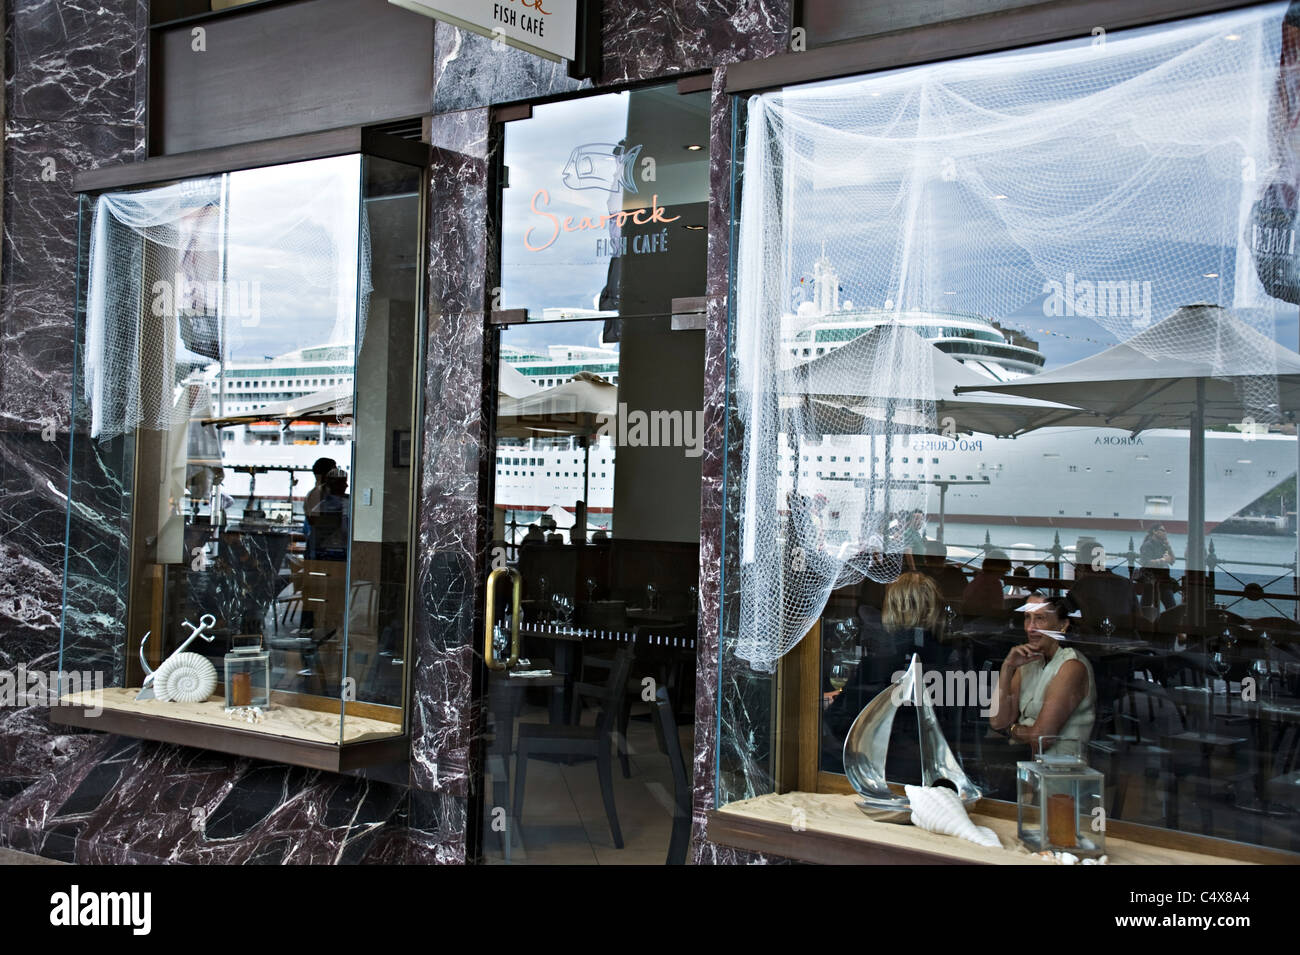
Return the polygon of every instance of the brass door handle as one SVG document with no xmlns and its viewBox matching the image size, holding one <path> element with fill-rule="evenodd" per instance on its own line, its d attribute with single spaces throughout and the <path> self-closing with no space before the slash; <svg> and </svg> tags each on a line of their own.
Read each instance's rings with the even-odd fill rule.
<svg viewBox="0 0 1300 955">
<path fill-rule="evenodd" d="M 498 568 L 491 571 L 487 580 L 486 599 L 484 656 L 488 667 L 494 670 L 507 670 L 517 663 L 520 653 L 519 633 L 520 621 L 520 606 L 522 590 L 522 578 L 518 571 L 510 568 Z M 496 580 L 501 575 L 508 575 L 513 578 L 511 602 L 511 650 L 509 659 L 503 663 L 495 658 L 493 639 L 496 622 L 496 604 L 495 600 Z"/>
</svg>

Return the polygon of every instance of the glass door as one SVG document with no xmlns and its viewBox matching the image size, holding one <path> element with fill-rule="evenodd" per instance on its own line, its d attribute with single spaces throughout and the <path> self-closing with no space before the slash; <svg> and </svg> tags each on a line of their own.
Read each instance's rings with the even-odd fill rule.
<svg viewBox="0 0 1300 955">
<path fill-rule="evenodd" d="M 489 863 L 642 864 L 684 860 L 689 829 L 689 754 L 692 749 L 705 335 L 680 315 L 704 292 L 708 187 L 708 98 L 667 86 L 597 96 L 536 107 L 532 118 L 503 127 L 501 262 L 495 329 L 497 364 L 491 506 L 494 521 L 480 647 L 487 734 L 483 746 L 482 860 Z"/>
</svg>

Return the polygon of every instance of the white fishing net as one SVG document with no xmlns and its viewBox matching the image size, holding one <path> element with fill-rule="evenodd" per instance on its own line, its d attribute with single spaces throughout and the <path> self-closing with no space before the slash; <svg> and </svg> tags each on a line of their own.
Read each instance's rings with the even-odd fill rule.
<svg viewBox="0 0 1300 955">
<path fill-rule="evenodd" d="M 1242 418 L 1279 422 L 1273 349 L 1279 319 L 1294 320 L 1294 239 L 1295 191 L 1269 186 L 1296 181 L 1291 138 L 1297 109 L 1294 70 L 1279 77 L 1285 3 L 1148 28 L 763 94 L 748 100 L 737 255 L 734 387 L 742 430 L 738 657 L 767 670 L 815 623 L 833 589 L 863 580 L 893 580 L 917 536 L 908 512 L 927 509 L 935 475 L 899 459 L 917 435 L 979 430 L 935 414 L 934 348 L 921 339 L 973 318 L 988 327 L 960 332 L 966 351 L 1004 357 L 1014 339 L 999 329 L 1054 323 L 1102 345 L 1127 342 L 1153 360 L 1195 360 L 1236 381 Z M 1226 349 L 1222 324 L 1159 323 L 1179 307 L 1215 303 L 1258 335 L 1236 334 Z M 877 325 L 876 340 L 834 368 L 824 356 Z M 1003 378 L 1014 363 L 968 361 L 965 367 Z M 822 370 L 792 373 L 803 362 Z"/>
<path fill-rule="evenodd" d="M 366 217 L 359 212 L 359 157 L 350 156 L 244 171 L 142 190 L 101 194 L 94 203 L 89 252 L 83 388 L 91 416 L 91 436 L 106 440 L 138 428 L 167 431 L 190 416 L 192 401 L 181 400 L 183 388 L 205 369 L 242 359 L 262 359 L 321 344 L 353 346 L 359 309 L 364 324 L 370 290 L 370 243 Z M 211 405 L 219 413 L 220 396 L 213 394 Z"/>
</svg>

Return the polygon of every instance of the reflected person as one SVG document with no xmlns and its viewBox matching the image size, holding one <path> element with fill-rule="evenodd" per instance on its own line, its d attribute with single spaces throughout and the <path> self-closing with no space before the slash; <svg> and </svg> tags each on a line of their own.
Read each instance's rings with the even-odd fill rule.
<svg viewBox="0 0 1300 955">
<path fill-rule="evenodd" d="M 314 558 L 316 546 L 314 528 L 321 501 L 326 492 L 326 480 L 329 473 L 337 468 L 336 460 L 328 457 L 320 457 L 314 463 L 311 470 L 317 482 L 308 492 L 304 501 L 304 533 L 306 537 L 306 556 L 310 559 Z"/>
<path fill-rule="evenodd" d="M 324 483 L 324 490 L 317 507 L 314 525 L 315 555 L 318 560 L 346 561 L 349 536 L 350 501 L 347 493 L 348 479 L 346 472 L 336 467 L 327 474 Z"/>
<path fill-rule="evenodd" d="M 1175 587 L 1171 574 L 1171 569 L 1176 560 L 1165 526 L 1157 523 L 1148 532 L 1139 550 L 1140 561 L 1142 568 L 1138 577 L 1142 582 L 1142 606 L 1144 610 L 1150 608 L 1170 610 L 1176 606 Z"/>
</svg>

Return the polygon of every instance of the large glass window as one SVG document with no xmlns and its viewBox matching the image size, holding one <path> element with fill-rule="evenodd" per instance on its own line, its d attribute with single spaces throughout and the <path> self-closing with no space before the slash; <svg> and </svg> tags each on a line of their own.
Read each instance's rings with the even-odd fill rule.
<svg viewBox="0 0 1300 955">
<path fill-rule="evenodd" d="M 1105 818 L 1294 851 L 1300 826 L 1300 619 L 1297 612 L 1297 335 L 1295 27 L 1280 4 L 1100 37 L 773 92 L 737 104 L 743 135 L 733 303 L 718 803 L 791 789 L 872 794 L 870 768 L 897 784 L 917 783 L 936 748 L 913 707 L 869 708 L 918 662 L 929 708 L 954 758 L 938 776 L 984 805 L 1017 799 L 1017 765 L 1038 755 L 1079 757 L 1106 776 Z M 811 456 L 858 463 L 808 474 L 782 462 Z"/>
<path fill-rule="evenodd" d="M 157 717 L 329 746 L 400 736 L 404 729 L 416 357 L 418 353 L 421 168 L 387 159 L 350 154 L 82 198 L 84 311 L 78 343 L 64 667 L 107 670 L 103 717 Z M 84 618 L 79 610 L 93 594 L 101 614 Z M 207 745 L 226 747 L 219 737 L 204 736 Z"/>
</svg>

